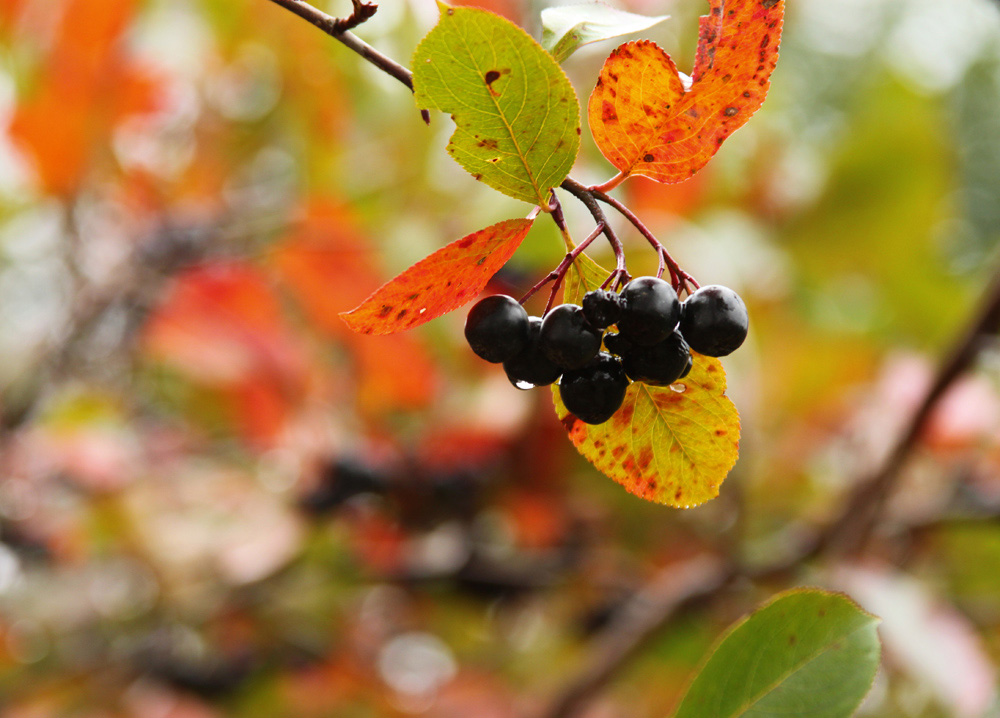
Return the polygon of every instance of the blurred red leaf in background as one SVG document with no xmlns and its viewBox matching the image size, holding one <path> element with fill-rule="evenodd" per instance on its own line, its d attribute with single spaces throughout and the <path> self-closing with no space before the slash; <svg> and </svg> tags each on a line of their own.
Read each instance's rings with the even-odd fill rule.
<svg viewBox="0 0 1000 718">
<path fill-rule="evenodd" d="M 406 334 L 371 337 L 357 335 L 346 326 L 340 316 L 342 312 L 356 305 L 382 284 L 382 276 L 376 268 L 374 252 L 348 212 L 334 202 L 320 199 L 310 203 L 300 224 L 275 250 L 273 260 L 279 276 L 317 328 L 346 344 L 358 366 L 358 400 L 362 409 L 375 412 L 393 409 L 410 409 L 424 407 L 433 397 L 438 373 L 429 354 L 416 337 Z M 400 357 L 407 357 L 401 369 Z"/>
<path fill-rule="evenodd" d="M 10 125 L 10 135 L 31 158 L 43 190 L 55 195 L 70 195 L 77 189 L 90 162 L 99 151 L 107 146 L 112 129 L 123 117 L 154 111 L 158 104 L 158 78 L 129 57 L 122 44 L 122 34 L 132 19 L 136 4 L 134 0 L 68 0 L 49 52 L 39 74 L 39 82 L 18 104 Z"/>
<path fill-rule="evenodd" d="M 231 407 L 248 440 L 266 446 L 277 438 L 293 408 L 303 400 L 307 383 L 307 356 L 284 319 L 278 299 L 263 274 L 250 263 L 231 261 L 219 261 L 192 268 L 178 275 L 158 309 L 150 317 L 145 328 L 144 344 L 150 354 L 182 370 L 192 378 L 220 389 L 231 398 Z"/>
</svg>

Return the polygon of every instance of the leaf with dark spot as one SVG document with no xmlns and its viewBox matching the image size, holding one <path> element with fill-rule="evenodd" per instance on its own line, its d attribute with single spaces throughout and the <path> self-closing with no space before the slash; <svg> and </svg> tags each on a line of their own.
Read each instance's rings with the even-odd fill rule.
<svg viewBox="0 0 1000 718">
<path fill-rule="evenodd" d="M 515 252 L 532 225 L 532 219 L 514 219 L 498 223 L 453 242 L 425 258 L 382 286 L 353 310 L 339 315 L 353 331 L 366 334 L 389 334 L 413 328 L 466 304 L 477 296 L 489 280 Z"/>
<path fill-rule="evenodd" d="M 589 118 L 594 139 L 606 158 L 625 175 L 640 174 L 665 183 L 684 181 L 706 164 L 729 135 L 744 124 L 763 103 L 777 59 L 784 12 L 784 0 L 711 0 L 711 13 L 701 18 L 700 36 L 691 83 L 687 90 L 670 56 L 650 40 L 627 43 L 613 51 L 604 66 L 589 102 Z"/>
<path fill-rule="evenodd" d="M 558 186 L 569 173 L 579 150 L 580 119 L 579 104 L 573 87 L 555 60 L 530 36 L 510 21 L 484 10 L 462 7 L 443 11 L 437 26 L 420 42 L 413 59 L 414 97 L 420 109 L 437 109 L 451 114 L 457 127 L 448 144 L 448 153 L 474 177 L 504 194 L 536 205 L 547 206 L 550 188 Z"/>
</svg>

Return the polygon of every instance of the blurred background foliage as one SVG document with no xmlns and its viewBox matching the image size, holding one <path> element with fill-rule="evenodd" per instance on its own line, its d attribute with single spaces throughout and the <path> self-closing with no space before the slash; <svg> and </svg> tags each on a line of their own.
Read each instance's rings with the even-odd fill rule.
<svg viewBox="0 0 1000 718">
<path fill-rule="evenodd" d="M 753 317 L 749 344 L 724 362 L 743 426 L 742 455 L 715 502 L 683 512 L 632 498 L 578 457 L 552 414 L 547 392 L 518 392 L 464 347 L 461 310 L 405 335 L 353 336 L 337 318 L 390 276 L 451 240 L 530 209 L 473 181 L 443 151 L 453 125 L 439 114 L 425 127 L 407 91 L 310 25 L 264 0 L 0 0 L 0 709 L 5 718 L 507 716 L 536 715 L 594 652 L 594 639 L 634 591 L 678 561 L 708 551 L 762 565 L 782 555 L 804 531 L 832 520 L 852 483 L 886 454 L 1000 260 L 1000 3 L 983 0 L 791 0 L 771 93 L 763 108 L 695 179 L 672 187 L 633 178 L 618 192 L 700 282 L 729 284 L 745 296 Z M 681 611 L 582 713 L 593 718 L 666 716 L 693 671 L 724 627 L 781 587 L 809 584 L 844 590 L 883 619 L 884 665 L 860 715 L 884 717 L 996 716 L 1000 628 L 1000 349 L 993 343 L 941 402 L 897 486 L 872 548 L 858 561 L 812 561 L 778 582 L 740 583 Z M 404 64 L 437 17 L 432 0 L 387 0 L 357 34 Z M 623 10 L 673 16 L 647 33 L 687 68 L 692 64 L 701 0 L 621 0 Z M 558 262 L 562 245 L 553 227 L 541 220 L 491 288 L 518 295 Z M 566 69 L 585 103 L 610 42 L 570 57 Z M 541 0 L 468 2 L 500 12 L 537 35 Z M 592 184 L 613 174 L 586 135 L 574 178 Z M 653 271 L 654 257 L 623 225 L 632 273 Z M 584 208 L 565 198 L 570 226 L 579 238 L 591 230 Z M 335 15 L 351 7 L 343 0 L 319 5 Z"/>
</svg>

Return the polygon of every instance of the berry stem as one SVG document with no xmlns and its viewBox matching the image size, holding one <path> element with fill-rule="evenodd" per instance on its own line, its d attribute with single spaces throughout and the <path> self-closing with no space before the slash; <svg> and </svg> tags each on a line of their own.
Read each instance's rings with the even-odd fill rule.
<svg viewBox="0 0 1000 718">
<path fill-rule="evenodd" d="M 554 282 L 545 308 L 543 312 L 543 316 L 551 309 L 557 292 L 568 269 L 579 255 L 599 236 L 603 233 L 604 227 L 603 223 L 599 223 L 592 233 L 578 245 L 567 252 L 560 264 L 527 292 L 518 302 L 522 305 L 549 282 Z M 573 244 L 570 239 L 570 247 Z"/>
<path fill-rule="evenodd" d="M 575 246 L 573 242 L 567 226 L 561 205 L 554 191 L 551 194 L 549 214 L 557 226 L 565 244 L 567 251 L 572 251 Z"/>
<path fill-rule="evenodd" d="M 627 175 L 623 172 L 618 172 L 620 173 L 602 184 L 591 186 L 589 189 L 593 192 L 600 192 L 605 193 L 610 191 L 618 186 L 626 179 Z"/>
<path fill-rule="evenodd" d="M 616 268 L 609 279 L 609 283 L 616 276 L 616 283 L 625 284 L 631 277 L 627 271 L 623 244 L 612 229 L 604 212 L 594 198 L 593 191 L 571 178 L 567 177 L 560 186 L 578 198 L 588 209 L 597 223 L 604 227 L 603 232 L 611 245 L 616 258 Z"/>
<path fill-rule="evenodd" d="M 693 288 L 697 290 L 700 286 L 696 280 L 679 266 L 663 245 L 634 213 L 619 201 L 613 198 L 596 188 L 590 188 L 592 196 L 614 208 L 630 222 L 650 244 L 657 253 L 660 264 L 657 276 L 662 276 L 664 264 L 669 271 L 672 284 L 677 292 L 684 290 L 690 294 Z"/>
</svg>

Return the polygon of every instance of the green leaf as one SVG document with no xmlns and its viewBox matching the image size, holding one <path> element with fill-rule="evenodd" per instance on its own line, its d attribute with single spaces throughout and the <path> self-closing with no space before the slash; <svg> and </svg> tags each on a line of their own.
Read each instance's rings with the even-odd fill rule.
<svg viewBox="0 0 1000 718">
<path fill-rule="evenodd" d="M 652 387 L 638 382 L 630 383 L 622 406 L 611 419 L 600 425 L 585 424 L 570 413 L 561 401 L 557 386 L 552 389 L 556 411 L 576 449 L 597 468 L 631 493 L 651 501 L 685 508 L 701 504 L 717 496 L 721 485 L 738 456 L 740 428 L 738 412 L 726 393 L 725 371 L 719 360 L 694 353 L 694 367 L 688 376 L 670 387 Z M 564 301 L 578 303 L 587 290 L 599 287 L 610 273 L 582 254 L 574 263 L 565 280 Z"/>
<path fill-rule="evenodd" d="M 655 16 L 643 16 L 619 10 L 597 2 L 583 4 L 555 7 L 542 10 L 541 17 L 543 27 L 542 46 L 552 54 L 557 61 L 561 62 L 583 45 L 628 34 L 645 30 L 669 18 L 667 15 Z"/>
<path fill-rule="evenodd" d="M 688 689 L 673 718 L 774 718 L 845 718 L 852 715 L 871 687 L 880 659 L 880 645 L 876 631 L 878 618 L 864 611 L 845 595 L 816 590 L 794 590 L 783 593 L 729 629 Z"/>
<path fill-rule="evenodd" d="M 448 153 L 473 176 L 506 195 L 534 204 L 547 206 L 549 190 L 566 178 L 577 156 L 581 132 L 578 100 L 569 80 L 552 57 L 525 32 L 502 17 L 483 10 L 443 6 L 439 24 L 419 43 L 413 60 L 415 100 L 420 109 L 438 109 L 451 114 L 457 127 L 448 145 Z"/>
</svg>

